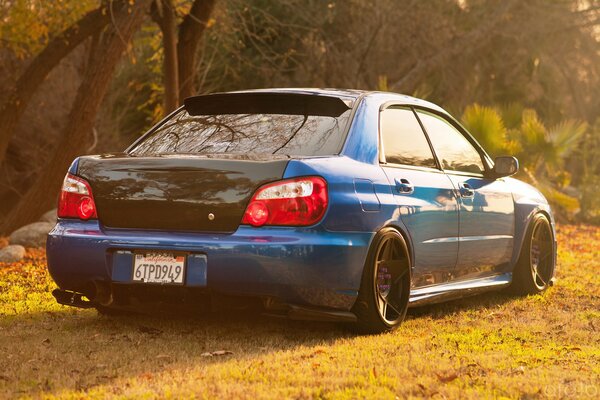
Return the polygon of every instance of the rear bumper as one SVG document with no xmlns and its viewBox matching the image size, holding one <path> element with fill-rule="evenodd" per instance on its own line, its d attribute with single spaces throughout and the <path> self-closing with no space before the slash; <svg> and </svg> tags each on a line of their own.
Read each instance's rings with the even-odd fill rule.
<svg viewBox="0 0 600 400">
<path fill-rule="evenodd" d="M 281 227 L 257 228 L 242 226 L 233 234 L 183 233 L 105 229 L 95 221 L 83 221 L 60 220 L 48 236 L 47 246 L 48 266 L 51 275 L 61 289 L 83 293 L 92 281 L 117 282 L 122 285 L 140 285 L 130 283 L 128 254 L 137 249 L 178 251 L 188 253 L 188 265 L 185 286 L 205 289 L 210 292 L 277 299 L 285 303 L 350 310 L 357 296 L 367 251 L 373 234 L 352 232 L 329 232 L 317 229 L 285 228 Z M 206 255 L 207 264 L 193 262 L 196 254 Z"/>
</svg>

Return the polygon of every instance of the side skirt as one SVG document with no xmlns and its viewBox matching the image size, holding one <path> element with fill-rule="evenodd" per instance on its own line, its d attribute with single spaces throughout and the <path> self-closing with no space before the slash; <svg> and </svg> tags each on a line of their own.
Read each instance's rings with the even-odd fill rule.
<svg viewBox="0 0 600 400">
<path fill-rule="evenodd" d="M 414 289 L 411 290 L 409 302 L 410 307 L 436 303 L 452 299 L 459 298 L 484 292 L 486 291 L 497 290 L 510 284 L 512 280 L 512 273 L 505 273 L 503 274 L 470 280 L 454 282 Z"/>
</svg>

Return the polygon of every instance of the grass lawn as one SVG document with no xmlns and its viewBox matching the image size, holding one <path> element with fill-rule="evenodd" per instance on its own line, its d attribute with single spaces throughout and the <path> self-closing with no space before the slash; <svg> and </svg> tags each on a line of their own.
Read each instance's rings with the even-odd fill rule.
<svg viewBox="0 0 600 400">
<path fill-rule="evenodd" d="M 104 317 L 91 310 L 78 310 L 56 304 L 50 293 L 54 286 L 46 271 L 43 250 L 30 250 L 26 262 L 15 265 L 0 264 L 0 397 L 91 398 L 119 397 L 130 398 L 365 398 L 425 397 L 446 398 L 600 398 L 600 229 L 586 226 L 560 226 L 557 284 L 543 295 L 518 298 L 493 293 L 410 311 L 406 322 L 394 333 L 375 336 L 357 336 L 333 324 L 285 321 L 256 316 L 209 316 L 193 319 L 140 316 L 130 317 Z"/>
</svg>

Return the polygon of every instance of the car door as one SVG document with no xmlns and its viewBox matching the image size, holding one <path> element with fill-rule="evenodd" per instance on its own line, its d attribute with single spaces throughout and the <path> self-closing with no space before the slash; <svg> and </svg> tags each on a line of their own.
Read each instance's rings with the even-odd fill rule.
<svg viewBox="0 0 600 400">
<path fill-rule="evenodd" d="M 486 177 L 485 157 L 464 133 L 448 119 L 431 111 L 418 109 L 417 114 L 428 136 L 442 168 L 453 183 L 460 205 L 459 244 L 456 278 L 472 278 L 489 275 L 504 270 L 510 263 L 513 247 L 514 219 L 514 203 L 510 189 L 504 180 Z"/>
<path fill-rule="evenodd" d="M 413 286 L 418 287 L 447 282 L 452 278 L 458 253 L 458 203 L 452 182 L 441 170 L 434 156 L 429 143 L 411 107 L 391 106 L 380 111 L 380 159 L 382 167 L 388 179 L 398 205 L 399 212 L 397 216 L 408 230 L 413 247 Z"/>
</svg>

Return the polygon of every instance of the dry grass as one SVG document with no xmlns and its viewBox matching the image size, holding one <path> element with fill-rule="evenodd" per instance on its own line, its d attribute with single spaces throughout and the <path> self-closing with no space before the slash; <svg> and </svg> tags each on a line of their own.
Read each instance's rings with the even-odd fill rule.
<svg viewBox="0 0 600 400">
<path fill-rule="evenodd" d="M 117 397 L 134 398 L 204 397 L 209 398 L 380 398 L 409 397 L 468 398 L 497 397 L 520 398 L 600 398 L 600 229 L 583 226 L 561 226 L 559 233 L 560 250 L 557 286 L 542 295 L 518 298 L 489 294 L 440 305 L 413 310 L 402 327 L 391 334 L 376 336 L 355 336 L 334 325 L 273 320 L 260 317 L 209 316 L 199 319 L 143 317 L 100 318 L 94 311 L 70 309 L 56 304 L 50 294 L 53 284 L 45 271 L 42 251 L 30 251 L 27 263 L 0 267 L 0 397 L 93 398 Z M 233 353 L 209 357 L 202 353 L 225 350 Z"/>
</svg>

